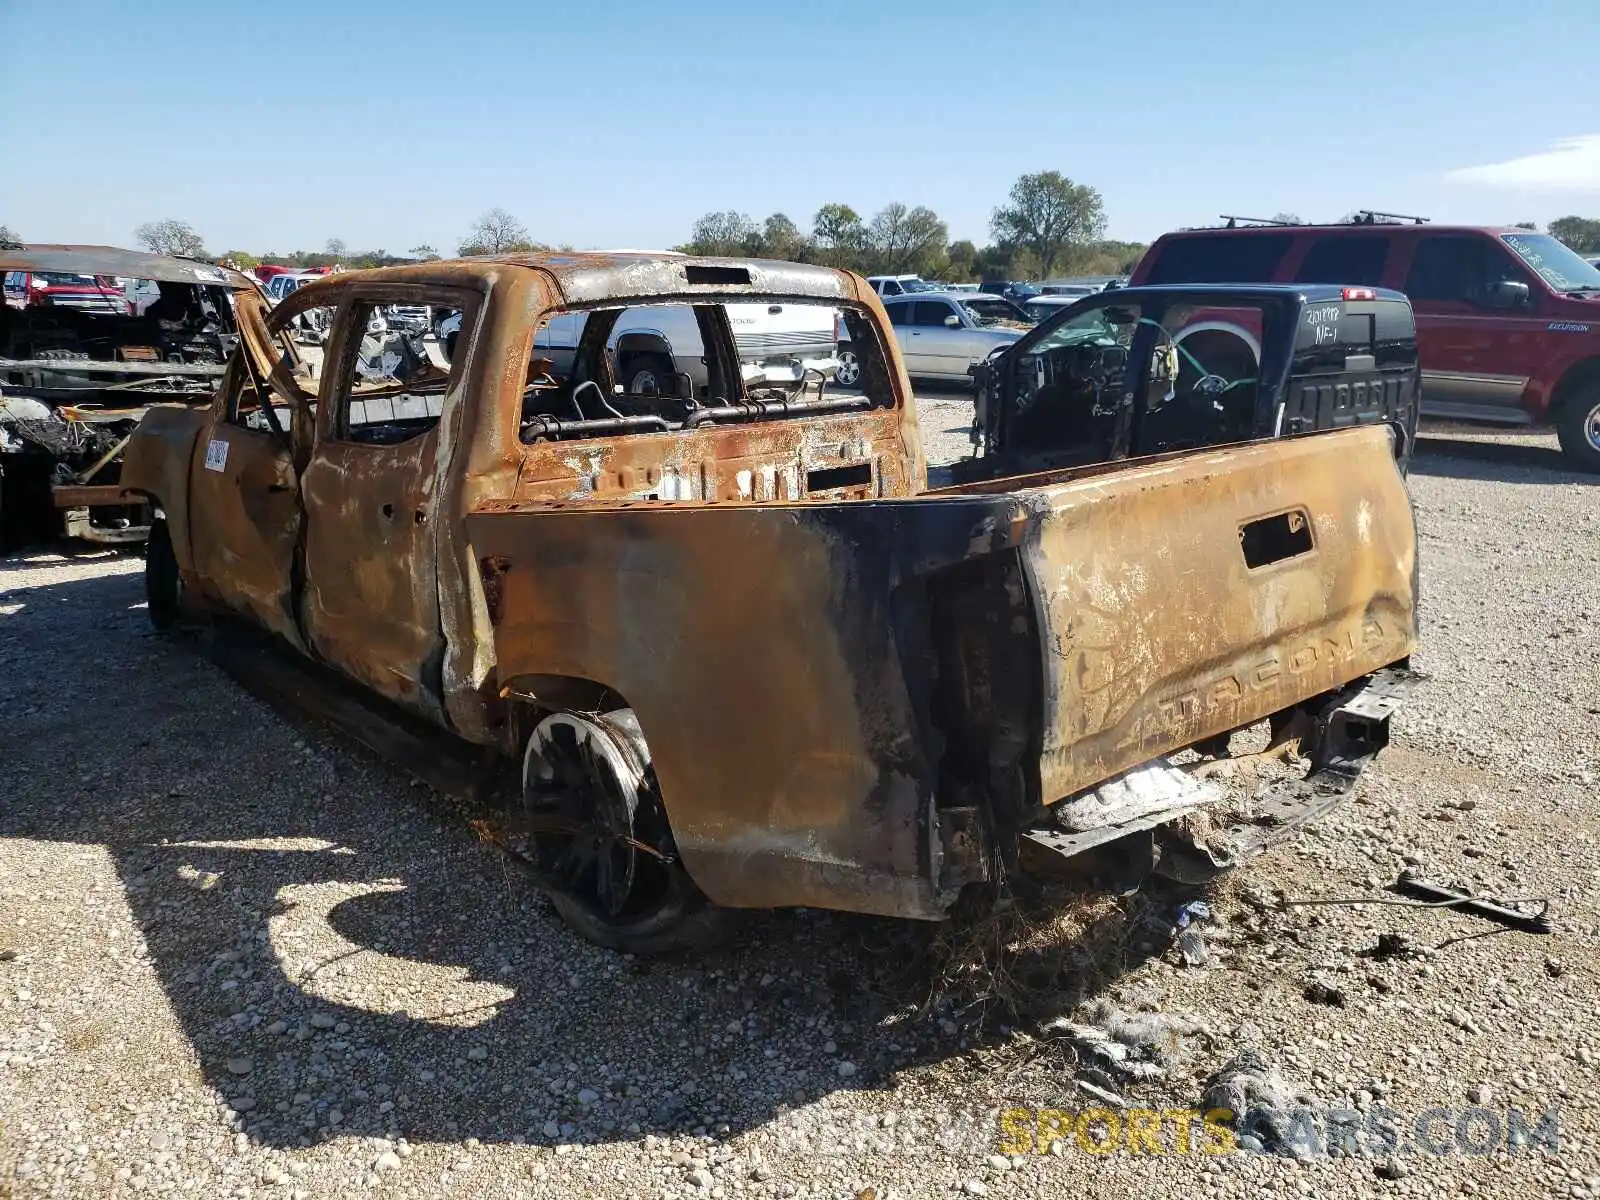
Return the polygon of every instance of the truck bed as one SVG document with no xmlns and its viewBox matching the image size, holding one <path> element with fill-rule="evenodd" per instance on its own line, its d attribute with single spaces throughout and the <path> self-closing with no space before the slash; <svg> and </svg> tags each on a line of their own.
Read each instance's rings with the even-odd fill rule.
<svg viewBox="0 0 1600 1200">
<path fill-rule="evenodd" d="M 1406 658 L 1413 650 L 1416 558 L 1412 512 L 1385 427 L 1365 427 L 944 489 L 905 499 L 841 502 L 587 505 L 531 501 L 487 502 L 467 518 L 495 637 L 498 681 L 510 694 L 535 697 L 553 680 L 579 678 L 604 683 L 639 714 L 684 866 L 715 902 L 751 906 L 815 905 L 914 917 L 942 917 L 959 886 L 984 872 L 988 838 L 1008 820 L 1211 735 L 1247 725 Z"/>
</svg>

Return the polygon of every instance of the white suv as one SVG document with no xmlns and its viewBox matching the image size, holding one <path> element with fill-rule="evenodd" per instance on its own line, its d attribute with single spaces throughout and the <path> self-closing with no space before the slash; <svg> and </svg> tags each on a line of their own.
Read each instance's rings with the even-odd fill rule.
<svg viewBox="0 0 1600 1200">
<path fill-rule="evenodd" d="M 881 276 L 867 277 L 867 281 L 881 298 L 939 290 L 937 286 L 924 280 L 918 275 L 909 274 L 905 275 Z"/>
</svg>

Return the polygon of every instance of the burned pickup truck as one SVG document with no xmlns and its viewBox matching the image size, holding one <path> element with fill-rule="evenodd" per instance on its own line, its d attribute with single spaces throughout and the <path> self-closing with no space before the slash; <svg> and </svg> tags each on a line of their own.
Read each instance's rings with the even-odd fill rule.
<svg viewBox="0 0 1600 1200">
<path fill-rule="evenodd" d="M 545 254 L 352 272 L 300 289 L 269 314 L 242 297 L 243 342 L 210 409 L 153 408 L 130 443 L 122 482 L 155 507 L 146 577 L 152 621 L 210 620 L 223 647 L 265 630 L 314 676 L 350 689 L 393 726 L 422 724 L 511 784 L 510 836 L 566 921 L 601 944 L 645 953 L 703 937 L 719 907 L 817 906 L 937 921 L 965 889 L 1024 877 L 1023 852 L 1075 856 L 1092 847 L 1154 866 L 1166 840 L 1219 869 L 1334 802 L 1383 743 L 1414 643 L 1415 531 L 1388 424 L 1074 466 L 929 491 L 908 384 L 880 301 L 855 274 L 784 263 L 639 255 Z M 744 380 L 726 305 L 755 301 L 836 309 L 861 360 L 859 387 L 761 388 Z M 1235 729 L 1304 717 L 1312 772 L 1253 822 L 1177 825 L 1212 797 L 1163 757 L 1196 746 L 1216 755 Z M 607 343 L 623 310 L 686 305 L 701 332 L 707 371 L 631 392 Z M 370 314 L 395 302 L 461 312 L 461 336 L 450 361 L 371 351 Z M 315 384 L 284 330 L 310 305 L 335 314 Z M 566 313 L 585 313 L 583 338 L 564 374 L 538 353 L 537 331 Z"/>
<path fill-rule="evenodd" d="M 122 452 L 135 426 L 152 402 L 208 403 L 239 338 L 231 295 L 252 286 L 244 275 L 200 262 L 98 246 L 0 246 L 5 301 L 0 310 L 0 545 L 8 546 L 63 535 L 104 543 L 141 542 L 149 529 L 143 504 L 129 503 L 118 486 Z"/>
</svg>

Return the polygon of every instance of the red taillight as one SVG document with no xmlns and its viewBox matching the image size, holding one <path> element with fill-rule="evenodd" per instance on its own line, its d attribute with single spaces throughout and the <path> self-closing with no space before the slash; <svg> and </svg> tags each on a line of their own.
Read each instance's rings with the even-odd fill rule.
<svg viewBox="0 0 1600 1200">
<path fill-rule="evenodd" d="M 1378 296 L 1373 288 L 1345 288 L 1342 292 L 1345 301 L 1376 300 Z"/>
</svg>

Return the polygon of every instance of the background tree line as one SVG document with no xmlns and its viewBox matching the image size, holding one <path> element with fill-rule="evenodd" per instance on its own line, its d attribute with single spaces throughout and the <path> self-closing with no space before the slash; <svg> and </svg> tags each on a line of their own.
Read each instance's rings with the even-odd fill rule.
<svg viewBox="0 0 1600 1200">
<path fill-rule="evenodd" d="M 1095 188 L 1075 184 L 1056 171 L 1021 176 L 990 220 L 991 243 L 981 248 L 969 240 L 949 241 L 947 225 L 928 207 L 891 203 L 867 220 L 846 203 L 825 203 L 812 217 L 809 230 L 803 230 L 784 213 L 774 213 L 759 223 L 739 211 L 708 213 L 693 224 L 689 240 L 677 249 L 698 254 L 766 257 L 849 268 L 865 274 L 911 273 L 952 282 L 982 280 L 1129 273 L 1146 248 L 1143 244 L 1104 240 L 1104 203 Z M 263 262 L 306 268 L 339 264 L 348 267 L 397 265 L 441 258 L 435 246 L 423 244 L 394 255 L 384 249 L 351 250 L 341 238 L 329 238 L 321 251 L 209 252 L 201 235 L 187 221 L 169 219 L 144 223 L 135 230 L 136 244 L 152 252 L 218 261 L 227 259 L 246 269 Z M 551 249 L 533 240 L 524 224 L 505 209 L 494 207 L 476 221 L 456 246 L 460 256 Z M 1569 215 L 1550 221 L 1545 230 L 1581 255 L 1600 255 L 1600 219 Z M 22 234 L 0 223 L 0 246 L 22 244 Z M 1279 213 L 1276 218 L 1301 223 L 1295 214 Z M 1535 229 L 1533 222 L 1520 222 L 1517 227 Z"/>
<path fill-rule="evenodd" d="M 1103 199 L 1094 188 L 1078 184 L 1054 170 L 1020 176 L 1011 189 L 1006 203 L 993 211 L 990 224 L 991 243 L 982 247 L 962 238 L 951 242 L 946 224 L 932 209 L 893 201 L 868 219 L 847 203 L 826 203 L 813 214 L 809 230 L 802 230 L 790 216 L 777 212 L 758 222 L 739 211 L 708 213 L 695 222 L 687 242 L 676 248 L 689 253 L 773 258 L 847 268 L 865 274 L 913 274 L 949 282 L 969 282 L 985 279 L 1046 278 L 1057 275 L 1126 274 L 1146 249 L 1142 244 L 1104 240 L 1105 218 Z"/>
</svg>

